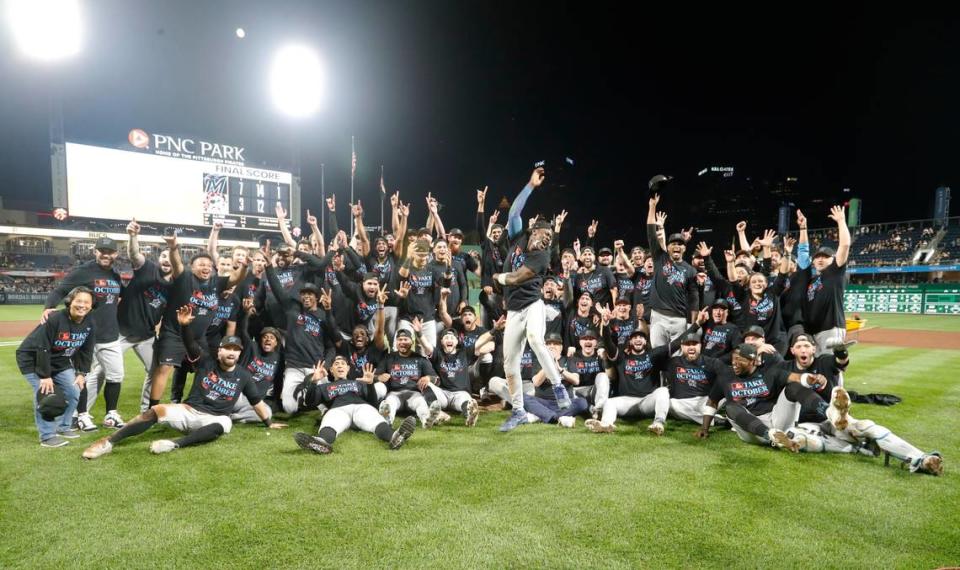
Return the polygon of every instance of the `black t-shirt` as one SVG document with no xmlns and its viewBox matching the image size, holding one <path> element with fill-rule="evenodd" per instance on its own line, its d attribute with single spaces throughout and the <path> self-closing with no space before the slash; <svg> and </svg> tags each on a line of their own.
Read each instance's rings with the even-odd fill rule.
<svg viewBox="0 0 960 570">
<path fill-rule="evenodd" d="M 738 295 L 742 308 L 736 321 L 742 332 L 751 326 L 759 326 L 764 329 L 766 341 L 772 344 L 782 336 L 783 326 L 780 307 L 780 298 L 786 278 L 778 277 L 763 293 L 760 299 L 754 299 L 747 288 L 743 288 L 736 284 L 732 284 L 732 288 Z"/>
<path fill-rule="evenodd" d="M 846 369 L 846 365 L 838 365 L 834 354 L 824 354 L 814 359 L 810 366 L 805 369 L 801 369 L 795 360 L 783 361 L 775 365 L 791 373 L 801 374 L 806 373 L 823 375 L 828 380 L 825 386 L 813 388 L 824 400 L 829 402 L 833 388 L 839 385 L 839 377 L 841 372 Z M 820 422 L 826 420 L 825 416 L 815 410 L 810 410 L 805 407 L 801 409 L 799 422 Z"/>
<path fill-rule="evenodd" d="M 305 264 L 293 264 L 283 268 L 275 267 L 274 271 L 283 290 L 293 299 L 297 299 L 301 288 L 308 282 L 312 282 L 316 272 Z M 268 280 L 264 274 L 256 291 L 257 307 L 265 306 L 269 322 L 275 326 L 282 329 L 286 327 L 284 312 L 278 301 Z"/>
<path fill-rule="evenodd" d="M 638 275 L 635 288 L 633 294 L 633 305 L 643 305 L 643 314 L 638 316 L 648 323 L 651 315 L 651 307 L 650 300 L 651 292 L 654 282 L 654 278 L 644 275 L 638 269 Z"/>
<path fill-rule="evenodd" d="M 634 354 L 621 351 L 616 360 L 618 375 L 615 392 L 616 396 L 643 397 L 649 395 L 660 386 L 659 372 L 670 353 L 665 345 L 651 350 L 645 350 L 639 354 Z"/>
<path fill-rule="evenodd" d="M 566 310 L 562 299 L 548 299 L 544 298 L 546 327 L 545 334 L 550 334 L 555 333 L 564 336 L 564 328 L 566 320 Z"/>
<path fill-rule="evenodd" d="M 470 392 L 471 387 L 469 375 L 469 358 L 464 348 L 458 348 L 450 355 L 439 346 L 432 355 L 432 364 L 439 377 L 439 386 L 445 390 L 452 391 L 463 391 Z"/>
<path fill-rule="evenodd" d="M 63 280 L 58 287 L 48 295 L 45 308 L 54 308 L 74 287 L 83 286 L 90 288 L 93 292 L 94 307 L 91 313 L 96 334 L 96 343 L 101 344 L 116 341 L 120 335 L 118 321 L 117 310 L 123 288 L 120 274 L 113 268 L 107 269 L 101 268 L 96 261 L 91 261 L 81 265 L 70 272 Z"/>
<path fill-rule="evenodd" d="M 206 280 L 202 280 L 193 275 L 188 267 L 184 272 L 174 279 L 170 288 L 170 297 L 161 323 L 161 335 L 181 336 L 180 326 L 177 319 L 177 310 L 182 306 L 189 304 L 193 308 L 194 321 L 190 324 L 190 328 L 195 338 L 203 338 L 210 324 L 216 316 L 220 297 L 228 282 L 228 277 L 218 277 L 214 274 Z"/>
<path fill-rule="evenodd" d="M 425 321 L 436 320 L 442 281 L 442 271 L 436 265 L 426 265 L 423 269 L 410 268 L 407 280 L 410 284 L 410 289 L 406 298 L 399 303 L 398 312 L 399 318 L 409 320 L 418 317 Z M 399 280 L 395 285 L 394 289 L 399 289 Z M 397 280 L 401 279 L 398 271 Z"/>
<path fill-rule="evenodd" d="M 390 352 L 381 362 L 375 371 L 377 376 L 387 372 L 390 376 L 386 383 L 389 391 L 418 390 L 417 383 L 419 379 L 425 376 L 435 378 L 437 374 L 428 360 L 421 355 L 412 353 L 406 357 L 397 352 Z"/>
<path fill-rule="evenodd" d="M 591 314 L 585 317 L 580 316 L 574 313 L 569 319 L 565 328 L 565 334 L 564 338 L 565 346 L 571 346 L 579 349 L 579 339 L 588 329 L 592 328 L 597 329 L 596 319 L 595 315 Z"/>
<path fill-rule="evenodd" d="M 664 370 L 667 380 L 667 385 L 670 390 L 672 398 L 681 399 L 700 397 L 709 395 L 711 389 L 716 379 L 728 365 L 715 358 L 706 357 L 702 355 L 691 362 L 682 355 L 671 357 Z"/>
<path fill-rule="evenodd" d="M 487 332 L 487 329 L 477 324 L 473 331 L 467 331 L 462 321 L 458 318 L 453 320 L 452 327 L 457 333 L 459 338 L 459 345 L 466 351 L 468 359 L 472 364 L 477 358 L 475 352 L 476 342 L 483 334 Z"/>
<path fill-rule="evenodd" d="M 344 341 L 336 352 L 347 358 L 350 363 L 350 371 L 348 375 L 349 378 L 360 378 L 363 374 L 363 367 L 368 364 L 373 365 L 375 369 L 386 356 L 387 352 L 378 348 L 373 345 L 369 345 L 362 351 L 357 350 L 355 346 L 349 341 Z"/>
<path fill-rule="evenodd" d="M 70 319 L 67 308 L 50 314 L 46 322 L 37 326 L 22 342 L 16 352 L 16 361 L 22 374 L 35 373 L 41 378 L 49 378 L 56 373 L 73 368 L 77 374 L 87 374 L 90 369 L 94 352 L 95 336 L 95 323 L 90 313 L 78 324 Z"/>
<path fill-rule="evenodd" d="M 579 374 L 579 380 L 578 387 L 593 386 L 597 375 L 604 371 L 604 364 L 599 355 L 595 353 L 593 356 L 584 356 L 579 349 L 571 358 L 567 359 L 566 368 L 569 372 Z"/>
<path fill-rule="evenodd" d="M 241 362 L 241 366 L 250 374 L 256 386 L 259 395 L 261 399 L 265 399 L 273 394 L 273 390 L 274 382 L 277 377 L 281 367 L 281 357 L 278 350 L 264 354 L 257 346 L 256 350 L 250 351 Z"/>
<path fill-rule="evenodd" d="M 392 282 L 393 275 L 397 266 L 397 261 L 394 253 L 388 253 L 382 261 L 378 259 L 376 253 L 371 253 L 365 260 L 365 264 L 370 271 L 376 274 L 381 285 L 387 284 Z"/>
<path fill-rule="evenodd" d="M 521 379 L 529 381 L 533 379 L 533 376 L 541 370 L 541 366 L 539 361 L 536 357 L 531 348 L 524 342 L 524 350 L 521 356 L 520 365 L 521 375 Z M 502 342 L 498 343 L 498 347 L 502 347 Z M 565 359 L 561 359 L 561 362 L 565 362 Z"/>
<path fill-rule="evenodd" d="M 286 331 L 285 344 L 285 358 L 287 366 L 306 368 L 313 368 L 321 359 L 328 365 L 332 360 L 336 344 L 340 341 L 339 332 L 327 311 L 320 307 L 307 311 L 300 301 L 292 299 L 280 286 L 272 267 L 267 267 L 267 278 L 271 283 L 280 305 L 285 310 Z"/>
<path fill-rule="evenodd" d="M 617 300 L 622 299 L 633 299 L 633 292 L 636 287 L 636 281 L 634 277 L 630 277 L 627 273 L 614 273 L 618 291 Z"/>
<path fill-rule="evenodd" d="M 592 295 L 594 302 L 598 302 L 602 305 L 608 305 L 612 308 L 613 302 L 611 290 L 617 287 L 617 281 L 612 272 L 608 267 L 595 266 L 591 271 L 584 273 L 578 273 L 573 277 L 574 285 L 574 298 L 578 299 L 583 292 L 588 292 Z"/>
<path fill-rule="evenodd" d="M 217 308 L 206 332 L 207 345 L 214 346 L 218 345 L 225 332 L 226 328 L 228 322 L 236 322 L 240 313 L 241 305 L 241 300 L 234 294 L 222 294 L 219 300 Z"/>
<path fill-rule="evenodd" d="M 755 416 L 760 416 L 771 412 L 781 392 L 788 382 L 789 372 L 777 366 L 759 367 L 752 373 L 741 376 L 734 374 L 732 368 L 724 367 L 723 372 L 719 375 L 710 392 L 709 399 L 714 402 L 718 402 L 725 397 L 727 405 L 733 402 L 741 404 Z"/>
<path fill-rule="evenodd" d="M 352 330 L 355 326 L 360 325 L 369 326 L 375 317 L 380 307 L 380 304 L 376 294 L 372 296 L 366 295 L 363 290 L 362 285 L 352 281 L 346 281 L 341 278 L 346 276 L 342 272 L 338 275 L 344 293 L 349 300 L 352 309 L 349 313 L 350 319 L 348 323 L 343 323 L 350 328 L 340 327 L 344 330 Z"/>
<path fill-rule="evenodd" d="M 704 355 L 711 357 L 720 359 L 727 363 L 730 362 L 733 350 L 741 343 L 741 337 L 739 328 L 733 324 L 727 323 L 720 325 L 716 324 L 711 321 L 705 324 L 702 338 L 703 346 L 702 351 Z"/>
<path fill-rule="evenodd" d="M 163 278 L 158 265 L 147 259 L 141 267 L 133 271 L 133 277 L 125 287 L 118 308 L 118 322 L 120 334 L 131 339 L 145 339 L 154 335 L 154 331 L 162 316 L 167 304 L 171 282 Z"/>
<path fill-rule="evenodd" d="M 311 382 L 307 388 L 308 392 L 305 399 L 308 403 L 307 407 L 313 407 L 321 402 L 326 403 L 329 409 L 356 404 L 374 404 L 376 397 L 375 390 L 371 385 L 356 379 L 340 379 L 329 383 L 315 384 Z"/>
<path fill-rule="evenodd" d="M 204 355 L 195 365 L 196 373 L 190 393 L 185 403 L 199 411 L 216 415 L 227 415 L 232 412 L 241 393 L 246 397 L 251 405 L 255 406 L 262 400 L 254 381 L 249 372 L 240 366 L 235 366 L 233 370 L 227 371 L 222 370 L 217 359 Z"/>
<path fill-rule="evenodd" d="M 795 286 L 804 287 L 806 294 L 802 306 L 803 322 L 808 333 L 815 334 L 834 328 L 845 328 L 845 317 L 843 305 L 844 278 L 846 271 L 846 265 L 838 267 L 835 260 L 824 271 L 812 276 L 812 266 L 797 272 L 798 282 Z"/>
<path fill-rule="evenodd" d="M 507 311 L 520 311 L 541 299 L 543 278 L 550 266 L 550 258 L 548 249 L 533 251 L 527 251 L 529 235 L 524 232 L 510 245 L 504 264 L 504 271 L 514 272 L 525 266 L 534 273 L 534 277 L 518 285 L 504 287 Z"/>
<path fill-rule="evenodd" d="M 674 262 L 668 253 L 660 248 L 659 243 L 655 235 L 656 225 L 648 224 L 648 237 L 654 262 L 654 281 L 650 296 L 650 304 L 652 309 L 672 316 L 688 318 L 692 310 L 699 310 L 699 288 L 696 278 L 697 271 L 691 265 L 684 261 Z"/>
<path fill-rule="evenodd" d="M 609 323 L 609 329 L 617 345 L 621 347 L 625 345 L 633 331 L 637 329 L 635 319 L 611 319 Z"/>
</svg>

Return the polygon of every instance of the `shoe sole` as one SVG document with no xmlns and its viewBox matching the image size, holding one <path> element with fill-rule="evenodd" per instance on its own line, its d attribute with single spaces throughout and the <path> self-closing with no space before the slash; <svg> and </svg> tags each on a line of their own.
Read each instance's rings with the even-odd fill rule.
<svg viewBox="0 0 960 570">
<path fill-rule="evenodd" d="M 467 412 L 467 416 L 465 421 L 466 427 L 474 427 L 477 423 L 478 418 L 479 414 L 479 406 L 475 400 L 471 400 L 468 404 Z"/>
<path fill-rule="evenodd" d="M 590 420 L 584 423 L 587 429 L 593 433 L 612 433 L 614 430 L 614 426 L 604 426 L 597 420 Z"/>
<path fill-rule="evenodd" d="M 390 449 L 395 450 L 400 448 L 404 444 L 406 440 L 410 438 L 416 429 L 416 418 L 413 416 L 407 416 L 401 424 L 391 439 L 390 444 Z"/>
<path fill-rule="evenodd" d="M 56 448 L 63 447 L 67 445 L 69 445 L 70 441 L 63 441 L 58 443 L 54 444 L 46 442 L 42 442 L 41 441 L 40 446 L 46 448 Z"/>
<path fill-rule="evenodd" d="M 850 408 L 850 399 L 848 393 L 842 388 L 837 388 L 834 393 L 834 396 L 831 402 L 831 406 L 837 411 L 838 416 L 833 423 L 834 427 L 839 430 L 844 430 L 848 427 L 849 423 L 848 413 Z"/>
<path fill-rule="evenodd" d="M 381 416 L 389 423 L 390 421 L 390 411 L 388 406 L 385 402 L 380 405 L 378 410 Z"/>
<path fill-rule="evenodd" d="M 665 430 L 663 425 L 659 424 L 655 424 L 648 426 L 647 431 L 659 437 L 663 435 Z"/>
<path fill-rule="evenodd" d="M 327 454 L 331 453 L 332 449 L 329 445 L 326 445 L 308 434 L 301 432 L 296 432 L 293 437 L 300 448 L 309 451 L 319 454 Z"/>
<path fill-rule="evenodd" d="M 112 452 L 112 446 L 108 448 L 102 445 L 106 438 L 99 440 L 82 452 L 82 458 L 90 460 L 95 459 Z"/>
<path fill-rule="evenodd" d="M 427 420 L 424 423 L 424 428 L 429 429 L 437 425 L 440 416 L 441 410 L 438 406 L 431 406 L 429 410 L 430 410 Z"/>
<path fill-rule="evenodd" d="M 778 432 L 774 434 L 774 447 L 783 448 L 788 450 L 793 453 L 799 453 L 799 445 L 788 437 L 786 433 L 782 432 Z"/>
</svg>

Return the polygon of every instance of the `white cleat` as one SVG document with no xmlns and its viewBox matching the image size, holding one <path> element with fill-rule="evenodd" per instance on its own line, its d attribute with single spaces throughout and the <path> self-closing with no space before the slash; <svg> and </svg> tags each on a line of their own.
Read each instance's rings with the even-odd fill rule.
<svg viewBox="0 0 960 570">
<path fill-rule="evenodd" d="M 392 415 L 389 403 L 385 400 L 380 403 L 378 410 L 381 416 L 389 423 L 393 422 L 391 416 Z"/>
<path fill-rule="evenodd" d="M 150 452 L 154 454 L 159 454 L 171 452 L 177 448 L 177 445 L 171 440 L 158 440 L 151 443 L 150 448 Z"/>
<path fill-rule="evenodd" d="M 772 429 L 768 434 L 771 445 L 776 448 L 783 448 L 795 453 L 799 452 L 800 446 L 798 442 L 792 439 L 784 432 L 780 430 Z"/>
<path fill-rule="evenodd" d="M 476 400 L 472 399 L 468 402 L 467 406 L 465 423 L 467 427 L 472 427 L 476 426 L 478 420 L 479 414 L 479 406 Z"/>
<path fill-rule="evenodd" d="M 665 427 L 663 423 L 659 421 L 655 421 L 649 425 L 647 429 L 651 433 L 657 436 L 662 436 L 665 431 Z"/>
<path fill-rule="evenodd" d="M 442 413 L 440 405 L 438 401 L 434 401 L 429 407 L 429 414 L 427 418 L 423 422 L 423 426 L 425 429 L 429 429 L 436 425 L 437 425 L 441 413 Z"/>
<path fill-rule="evenodd" d="M 572 416 L 562 416 L 558 418 L 558 425 L 565 428 L 574 428 L 576 424 L 576 418 Z"/>
<path fill-rule="evenodd" d="M 615 426 L 613 425 L 606 426 L 602 424 L 600 420 L 594 419 L 589 419 L 585 421 L 585 427 L 590 431 L 594 433 L 611 433 L 615 430 Z"/>
<path fill-rule="evenodd" d="M 847 392 L 843 388 L 838 386 L 833 389 L 829 406 L 826 413 L 828 419 L 835 429 L 842 431 L 848 427 L 850 419 L 848 415 L 850 407 L 850 398 Z"/>
<path fill-rule="evenodd" d="M 96 441 L 83 451 L 82 456 L 83 458 L 93 460 L 111 452 L 113 447 L 107 436 Z"/>
</svg>

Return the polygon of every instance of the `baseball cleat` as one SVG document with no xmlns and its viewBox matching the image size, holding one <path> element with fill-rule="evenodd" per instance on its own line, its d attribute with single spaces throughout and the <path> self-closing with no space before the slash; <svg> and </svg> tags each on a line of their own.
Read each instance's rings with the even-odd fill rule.
<svg viewBox="0 0 960 570">
<path fill-rule="evenodd" d="M 553 392 L 559 409 L 562 410 L 569 408 L 572 404 L 568 394 L 562 383 L 552 385 Z"/>
<path fill-rule="evenodd" d="M 95 459 L 111 452 L 113 447 L 107 436 L 96 441 L 83 451 L 82 457 L 86 459 Z"/>
<path fill-rule="evenodd" d="M 81 413 L 78 417 L 77 421 L 79 429 L 83 431 L 95 431 L 97 427 L 93 420 L 92 416 L 88 413 Z"/>
<path fill-rule="evenodd" d="M 293 436 L 295 441 L 300 448 L 309 451 L 319 454 L 327 454 L 331 453 L 332 449 L 331 445 L 323 439 L 317 436 L 312 436 L 303 432 L 296 432 Z"/>
<path fill-rule="evenodd" d="M 177 448 L 176 443 L 171 440 L 164 439 L 152 442 L 150 446 L 150 452 L 154 454 L 159 454 L 171 452 Z"/>
<path fill-rule="evenodd" d="M 590 431 L 594 433 L 612 433 L 615 429 L 615 425 L 610 425 L 606 426 L 602 424 L 600 420 L 594 419 L 589 419 L 585 421 L 585 427 Z"/>
<path fill-rule="evenodd" d="M 530 423 L 527 417 L 527 412 L 524 410 L 513 410 L 507 420 L 500 426 L 499 431 L 504 432 L 508 432 L 524 424 Z"/>
<path fill-rule="evenodd" d="M 941 454 L 935 451 L 928 454 L 924 454 L 917 460 L 911 463 L 910 468 L 911 472 L 924 472 L 936 476 L 942 475 L 943 471 L 943 463 Z"/>
<path fill-rule="evenodd" d="M 385 400 L 380 403 L 378 411 L 383 418 L 389 423 L 391 423 L 391 412 L 389 403 Z"/>
<path fill-rule="evenodd" d="M 649 425 L 647 429 L 651 433 L 657 436 L 663 436 L 665 429 L 664 423 L 660 421 L 655 421 Z"/>
<path fill-rule="evenodd" d="M 122 418 L 116 410 L 110 410 L 105 416 L 103 422 L 103 426 L 108 428 L 117 429 L 124 427 L 125 423 Z"/>
<path fill-rule="evenodd" d="M 558 418 L 558 425 L 565 428 L 574 428 L 576 424 L 576 418 L 572 416 L 562 416 Z"/>
<path fill-rule="evenodd" d="M 404 419 L 400 426 L 394 433 L 389 443 L 390 449 L 395 450 L 400 448 L 404 444 L 406 440 L 410 438 L 416 429 L 416 418 L 413 416 L 409 416 Z"/>
<path fill-rule="evenodd" d="M 467 404 L 465 424 L 468 427 L 474 427 L 477 423 L 479 415 L 479 406 L 477 400 L 471 399 Z"/>
<path fill-rule="evenodd" d="M 440 405 L 438 401 L 435 401 L 429 405 L 429 414 L 427 418 L 423 422 L 423 427 L 428 430 L 438 423 L 441 412 L 442 414 Z"/>
<path fill-rule="evenodd" d="M 839 431 L 843 431 L 848 427 L 849 421 L 848 413 L 850 408 L 850 399 L 848 394 L 843 388 L 838 386 L 833 389 L 829 406 L 826 413 L 828 419 L 833 426 Z"/>
<path fill-rule="evenodd" d="M 778 448 L 784 448 L 794 453 L 799 452 L 800 448 L 799 443 L 790 438 L 786 433 L 780 430 L 771 430 L 769 435 L 771 446 Z"/>
</svg>

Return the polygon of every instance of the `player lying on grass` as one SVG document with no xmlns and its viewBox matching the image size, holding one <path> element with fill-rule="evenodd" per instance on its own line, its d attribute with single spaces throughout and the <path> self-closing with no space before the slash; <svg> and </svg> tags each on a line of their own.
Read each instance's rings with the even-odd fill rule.
<svg viewBox="0 0 960 570">
<path fill-rule="evenodd" d="M 294 434 L 295 441 L 301 448 L 321 454 L 329 454 L 337 437 L 351 427 L 373 434 L 382 441 L 389 443 L 390 449 L 399 449 L 414 432 L 416 425 L 416 416 L 408 416 L 395 432 L 375 407 L 377 403 L 377 395 L 374 386 L 374 368 L 372 364 L 363 365 L 363 375 L 356 379 L 348 379 L 350 364 L 346 357 L 338 354 L 332 362 L 329 377 L 322 361 L 318 362 L 305 394 L 305 402 L 310 408 L 325 404 L 329 410 L 324 415 L 317 437 L 299 431 Z"/>
<path fill-rule="evenodd" d="M 189 396 L 183 404 L 155 405 L 132 420 L 110 436 L 97 440 L 82 453 L 85 459 L 94 459 L 111 452 L 114 444 L 130 437 L 142 434 L 156 423 L 161 423 L 187 434 L 176 440 L 157 440 L 151 444 L 150 451 L 156 454 L 168 452 L 184 447 L 213 441 L 232 429 L 230 415 L 240 395 L 245 396 L 265 425 L 274 429 L 284 428 L 286 424 L 271 422 L 269 408 L 261 401 L 260 394 L 250 373 L 238 365 L 243 343 L 236 337 L 226 337 L 221 340 L 216 359 L 209 355 L 206 348 L 197 342 L 189 325 L 194 319 L 191 306 L 185 304 L 176 313 L 188 357 L 197 371 Z"/>
</svg>

